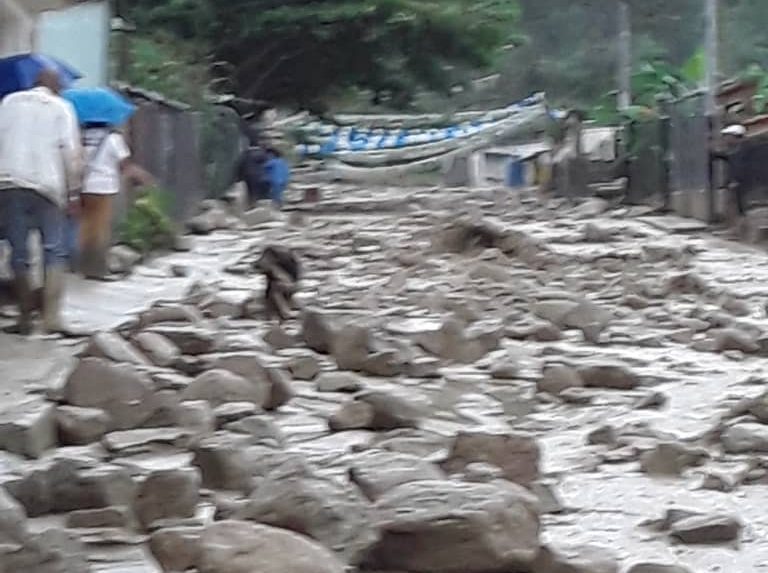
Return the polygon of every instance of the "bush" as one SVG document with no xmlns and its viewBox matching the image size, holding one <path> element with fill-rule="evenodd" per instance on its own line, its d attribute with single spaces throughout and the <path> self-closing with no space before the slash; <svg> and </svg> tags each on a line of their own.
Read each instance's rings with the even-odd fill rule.
<svg viewBox="0 0 768 573">
<path fill-rule="evenodd" d="M 168 194 L 159 188 L 154 187 L 144 189 L 128 211 L 127 215 L 120 227 L 120 242 L 143 254 L 156 250 L 170 248 L 174 245 L 175 234 L 173 225 L 169 216 L 170 198 Z"/>
</svg>

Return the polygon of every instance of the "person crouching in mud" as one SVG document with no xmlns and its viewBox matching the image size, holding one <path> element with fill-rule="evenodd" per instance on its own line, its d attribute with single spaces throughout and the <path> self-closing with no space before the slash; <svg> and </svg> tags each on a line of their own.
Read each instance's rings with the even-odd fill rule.
<svg viewBox="0 0 768 573">
<path fill-rule="evenodd" d="M 743 125 L 735 124 L 724 128 L 721 133 L 724 137 L 725 149 L 713 152 L 711 157 L 724 161 L 728 168 L 728 189 L 731 190 L 737 213 L 737 224 L 741 224 L 746 214 L 747 168 L 745 138 L 747 131 Z"/>
</svg>

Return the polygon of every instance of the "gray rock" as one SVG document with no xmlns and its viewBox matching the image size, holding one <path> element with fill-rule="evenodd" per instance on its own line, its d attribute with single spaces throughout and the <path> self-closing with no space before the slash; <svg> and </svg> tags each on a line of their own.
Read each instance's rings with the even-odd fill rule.
<svg viewBox="0 0 768 573">
<path fill-rule="evenodd" d="M 8 547 L 11 550 L 20 548 L 29 540 L 29 533 L 27 530 L 27 519 L 24 511 L 22 507 L 4 488 L 0 487 L 0 562 L 2 557 L 4 547 Z"/>
<path fill-rule="evenodd" d="M 742 423 L 729 427 L 721 434 L 721 443 L 725 452 L 734 454 L 751 453 L 764 453 L 768 452 L 768 426 L 762 424 L 752 423 Z"/>
<path fill-rule="evenodd" d="M 356 375 L 346 372 L 327 372 L 320 375 L 316 382 L 317 390 L 321 392 L 356 392 L 362 389 L 363 385 L 361 381 Z"/>
<path fill-rule="evenodd" d="M 491 375 L 494 379 L 505 380 L 511 380 L 517 378 L 520 370 L 519 364 L 514 359 L 507 359 L 495 363 L 491 367 Z"/>
<path fill-rule="evenodd" d="M 287 365 L 287 367 L 292 377 L 296 380 L 303 380 L 307 381 L 315 379 L 321 371 L 319 359 L 309 353 L 308 355 L 297 356 L 290 359 Z"/>
<path fill-rule="evenodd" d="M 187 571 L 195 568 L 200 559 L 201 553 L 200 543 L 203 532 L 203 527 L 179 526 L 160 529 L 152 533 L 149 543 L 153 555 L 164 571 Z"/>
<path fill-rule="evenodd" d="M 730 516 L 714 515 L 688 517 L 673 523 L 670 532 L 671 536 L 686 544 L 710 544 L 725 543 L 738 540 L 741 532 L 742 526 L 738 519 Z"/>
<path fill-rule="evenodd" d="M 39 458 L 48 450 L 54 448 L 57 443 L 57 437 L 55 411 L 55 405 L 37 399 L 33 399 L 15 405 L 13 410 L 0 416 L 0 448 L 9 452 L 33 458 Z"/>
<path fill-rule="evenodd" d="M 203 318 L 198 309 L 192 306 L 174 303 L 175 304 L 160 303 L 139 314 L 137 328 L 144 329 L 156 324 L 169 323 L 177 323 L 173 326 L 196 324 L 202 321 Z"/>
<path fill-rule="evenodd" d="M 402 485 L 385 494 L 376 504 L 376 520 L 374 524 L 381 532 L 381 539 L 370 552 L 365 564 L 370 569 L 417 571 L 435 573 L 466 573 L 472 571 L 505 571 L 525 568 L 533 563 L 539 552 L 539 521 L 535 497 L 517 485 L 471 484 L 449 481 L 421 481 Z"/>
<path fill-rule="evenodd" d="M 366 550 L 379 538 L 370 524 L 372 518 L 368 504 L 356 490 L 334 480 L 313 475 L 302 465 L 287 464 L 270 472 L 266 478 L 259 483 L 243 513 L 245 518 L 261 523 L 294 531 L 308 536 L 339 555 L 340 559 L 351 564 L 358 564 Z"/>
<path fill-rule="evenodd" d="M 289 334 L 279 325 L 273 325 L 264 336 L 264 341 L 272 347 L 273 349 L 278 350 L 295 347 L 299 342 L 298 338 Z"/>
<path fill-rule="evenodd" d="M 128 528 L 134 526 L 134 518 L 127 507 L 107 507 L 106 508 L 79 510 L 73 511 L 67 515 L 66 526 L 72 529 L 115 528 Z"/>
<path fill-rule="evenodd" d="M 333 328 L 329 321 L 323 314 L 316 310 L 310 309 L 306 309 L 303 315 L 302 332 L 302 336 L 306 345 L 311 349 L 322 354 L 328 354 L 331 352 L 334 336 Z"/>
<path fill-rule="evenodd" d="M 391 350 L 384 350 L 386 351 L 375 352 L 369 355 L 364 361 L 360 369 L 361 372 L 370 376 L 389 378 L 397 376 L 406 370 L 406 364 L 404 359 L 397 351 Z"/>
<path fill-rule="evenodd" d="M 264 443 L 272 443 L 281 448 L 285 443 L 285 437 L 279 427 L 272 421 L 264 416 L 256 415 L 251 416 L 232 422 L 225 424 L 224 429 L 230 432 L 247 435 L 253 444 Z"/>
<path fill-rule="evenodd" d="M 346 370 L 357 371 L 361 370 L 370 352 L 371 342 L 369 329 L 360 325 L 345 325 L 336 329 L 331 344 L 331 353 L 336 361 L 340 370 Z"/>
<path fill-rule="evenodd" d="M 641 381 L 639 376 L 624 365 L 597 365 L 580 368 L 578 372 L 583 382 L 585 387 L 616 389 L 617 390 L 631 390 L 636 388 L 640 385 Z"/>
<path fill-rule="evenodd" d="M 85 445 L 99 441 L 108 431 L 111 424 L 110 418 L 106 412 L 97 408 L 82 408 L 74 406 L 63 406 L 56 407 L 56 418 L 59 440 L 62 445 Z"/>
<path fill-rule="evenodd" d="M 349 472 L 350 480 L 357 485 L 368 499 L 374 501 L 397 486 L 415 481 L 436 480 L 444 479 L 445 475 L 439 467 L 416 456 L 381 450 L 369 450 L 351 458 L 349 465 Z"/>
<path fill-rule="evenodd" d="M 579 373 L 574 369 L 568 366 L 557 364 L 544 366 L 541 377 L 537 382 L 537 391 L 558 395 L 569 389 L 583 387 L 583 382 Z"/>
<path fill-rule="evenodd" d="M 543 547 L 531 568 L 531 573 L 619 573 L 618 561 L 615 555 L 605 548 L 588 545 L 553 549 L 549 547 Z"/>
<path fill-rule="evenodd" d="M 100 358 L 85 358 L 79 362 L 78 366 L 70 375 L 66 382 L 64 390 L 64 400 L 67 404 L 82 407 L 103 409 L 109 416 L 114 429 L 129 429 L 139 426 L 153 415 L 156 409 L 156 405 L 152 380 L 145 374 L 138 371 L 135 366 L 127 364 L 116 364 Z"/>
<path fill-rule="evenodd" d="M 187 401 L 181 402 L 175 412 L 176 420 L 176 425 L 185 430 L 192 436 L 199 438 L 212 434 L 215 430 L 215 417 L 212 409 L 209 403 L 203 400 L 197 401 Z"/>
<path fill-rule="evenodd" d="M 443 463 L 444 469 L 449 473 L 458 473 L 471 463 L 487 463 L 498 467 L 502 470 L 504 478 L 512 482 L 527 486 L 539 478 L 539 463 L 540 453 L 539 448 L 534 438 L 525 434 L 493 434 L 479 431 L 473 432 L 464 431 L 459 433 L 454 440 L 449 456 Z"/>
<path fill-rule="evenodd" d="M 158 333 L 146 331 L 138 334 L 135 339 L 137 344 L 153 364 L 162 367 L 169 367 L 174 365 L 179 359 L 181 355 L 180 349 L 168 338 Z"/>
<path fill-rule="evenodd" d="M 260 406 L 266 403 L 269 396 L 270 389 L 268 384 L 258 384 L 230 371 L 221 369 L 215 369 L 204 373 L 197 377 L 182 394 L 182 400 L 206 400 L 214 407 L 230 402 L 251 402 Z"/>
<path fill-rule="evenodd" d="M 588 445 L 603 445 L 614 446 L 617 444 L 618 438 L 617 433 L 614 427 L 609 425 L 605 425 L 597 428 L 589 432 L 586 440 Z"/>
<path fill-rule="evenodd" d="M 756 336 L 749 332 L 738 330 L 734 328 L 728 328 L 712 331 L 715 343 L 715 350 L 719 352 L 725 352 L 734 350 L 749 354 L 757 353 L 760 349 L 760 345 L 757 340 Z"/>
<path fill-rule="evenodd" d="M 144 356 L 126 340 L 116 332 L 99 332 L 92 336 L 86 349 L 82 355 L 106 359 L 116 362 L 122 362 L 140 365 L 147 365 L 149 360 Z"/>
<path fill-rule="evenodd" d="M 110 432 L 103 437 L 102 443 L 106 450 L 115 455 L 137 454 L 151 451 L 156 446 L 171 446 L 185 448 L 190 444 L 190 433 L 178 428 L 143 428 L 139 429 Z"/>
<path fill-rule="evenodd" d="M 270 368 L 267 372 L 267 379 L 270 385 L 268 397 L 263 404 L 264 409 L 268 411 L 274 411 L 288 403 L 295 395 L 291 380 L 287 373 L 282 370 L 275 368 Z"/>
<path fill-rule="evenodd" d="M 274 215 L 272 211 L 269 207 L 256 207 L 244 213 L 243 220 L 248 227 L 255 227 L 274 221 Z"/>
<path fill-rule="evenodd" d="M 182 354 L 195 356 L 215 352 L 217 345 L 217 339 L 214 333 L 204 328 L 191 324 L 156 324 L 148 329 L 147 331 L 162 335 L 167 338 L 178 347 Z"/>
<path fill-rule="evenodd" d="M 328 550 L 300 535 L 282 529 L 236 521 L 222 521 L 206 527 L 200 542 L 200 556 L 198 564 L 199 573 L 292 573 L 345 573 L 346 566 Z"/>
<path fill-rule="evenodd" d="M 703 464 L 709 457 L 708 452 L 701 448 L 694 448 L 675 443 L 659 443 L 651 450 L 644 453 L 641 457 L 641 469 L 650 475 L 680 476 L 685 469 Z"/>
<path fill-rule="evenodd" d="M 141 524 L 146 527 L 158 520 L 176 518 L 189 518 L 194 516 L 200 496 L 199 492 L 201 480 L 200 473 L 196 468 L 181 468 L 169 470 L 160 470 L 150 473 L 139 487 L 134 508 Z"/>
<path fill-rule="evenodd" d="M 261 412 L 261 408 L 252 402 L 229 402 L 221 405 L 215 408 L 213 412 L 216 423 L 216 428 L 219 429 L 228 424 L 254 415 Z"/>
<path fill-rule="evenodd" d="M 55 465 L 48 475 L 49 484 L 54 511 L 63 512 L 85 509 L 96 509 L 114 506 L 129 506 L 133 501 L 136 489 L 136 485 L 129 472 L 124 468 L 111 465 L 101 465 L 97 467 L 82 469 L 77 469 L 67 462 Z"/>
<path fill-rule="evenodd" d="M 358 429 L 366 429 L 372 427 L 375 414 L 374 409 L 370 404 L 359 401 L 352 400 L 345 403 L 333 414 L 329 418 L 329 429 L 335 432 L 339 432 Z"/>
<path fill-rule="evenodd" d="M 650 563 L 639 563 L 631 566 L 627 572 L 628 573 L 693 573 L 691 569 L 678 565 L 669 565 Z"/>
<path fill-rule="evenodd" d="M 107 256 L 107 265 L 111 273 L 120 274 L 128 273 L 142 260 L 142 254 L 125 245 L 116 245 L 111 248 Z"/>
<path fill-rule="evenodd" d="M 366 403 L 373 409 L 373 418 L 370 429 L 377 430 L 391 430 L 399 428 L 417 428 L 425 414 L 422 407 L 403 397 L 382 391 L 363 391 L 355 397 L 355 401 Z"/>
</svg>

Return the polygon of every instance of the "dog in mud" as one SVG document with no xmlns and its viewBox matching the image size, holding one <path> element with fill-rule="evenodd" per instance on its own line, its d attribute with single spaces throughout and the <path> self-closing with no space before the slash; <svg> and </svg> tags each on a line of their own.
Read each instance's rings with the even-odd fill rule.
<svg viewBox="0 0 768 573">
<path fill-rule="evenodd" d="M 281 323 L 290 317 L 293 306 L 293 296 L 297 291 L 302 272 L 300 263 L 294 252 L 290 249 L 274 246 L 268 246 L 257 261 L 253 265 L 253 270 L 264 274 L 266 281 L 266 289 L 264 295 L 264 307 L 267 320 L 277 319 Z"/>
</svg>

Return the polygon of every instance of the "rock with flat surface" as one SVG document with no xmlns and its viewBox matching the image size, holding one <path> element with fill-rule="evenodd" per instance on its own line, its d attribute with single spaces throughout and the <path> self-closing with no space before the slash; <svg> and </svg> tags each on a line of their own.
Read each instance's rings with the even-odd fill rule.
<svg viewBox="0 0 768 573">
<path fill-rule="evenodd" d="M 424 481 L 404 484 L 392 490 L 379 499 L 375 506 L 375 526 L 381 531 L 381 539 L 370 552 L 366 560 L 366 566 L 371 569 L 428 573 L 464 573 L 478 571 L 514 571 L 518 567 L 524 569 L 534 562 L 539 552 L 539 518 L 536 507 L 536 499 L 522 487 L 511 484 L 471 484 L 449 481 Z"/>
<path fill-rule="evenodd" d="M 289 371 L 294 379 L 307 381 L 315 379 L 319 374 L 321 369 L 319 360 L 314 356 L 310 354 L 305 354 L 307 355 L 296 356 L 290 359 L 287 365 Z"/>
<path fill-rule="evenodd" d="M 229 402 L 251 402 L 259 406 L 265 403 L 269 395 L 270 389 L 268 383 L 260 384 L 256 383 L 230 371 L 221 369 L 214 369 L 202 374 L 193 381 L 182 394 L 182 400 L 204 400 L 209 402 L 214 408 Z"/>
<path fill-rule="evenodd" d="M 724 430 L 721 436 L 721 443 L 724 451 L 734 454 L 753 453 L 768 453 L 768 426 L 762 424 L 752 423 L 741 423 Z"/>
<path fill-rule="evenodd" d="M 360 371 L 365 363 L 370 351 L 371 343 L 370 331 L 367 327 L 360 325 L 345 325 L 336 329 L 331 344 L 331 352 L 340 370 Z"/>
<path fill-rule="evenodd" d="M 712 331 L 712 335 L 714 339 L 715 350 L 719 352 L 725 352 L 734 350 L 742 352 L 746 354 L 754 354 L 760 350 L 760 345 L 757 340 L 756 336 L 749 332 L 740 330 L 733 328 L 726 328 Z"/>
<path fill-rule="evenodd" d="M 473 432 L 466 431 L 458 433 L 454 441 L 449 455 L 442 465 L 448 473 L 459 473 L 468 465 L 474 463 L 486 463 L 496 466 L 502 470 L 504 478 L 512 482 L 527 486 L 539 478 L 539 461 L 540 453 L 539 448 L 534 438 L 525 434 L 495 434 L 478 431 Z"/>
<path fill-rule="evenodd" d="M 0 487 L 0 560 L 2 560 L 3 551 L 3 547 L 18 548 L 22 546 L 29 538 L 29 534 L 27 530 L 27 517 L 22 507 L 4 488 Z"/>
<path fill-rule="evenodd" d="M 205 529 L 200 541 L 199 573 L 345 573 L 346 567 L 332 552 L 303 536 L 281 529 L 239 521 L 222 521 L 211 525 Z"/>
<path fill-rule="evenodd" d="M 669 565 L 653 563 L 639 563 L 631 566 L 627 572 L 628 573 L 693 573 L 692 570 L 680 565 Z"/>
<path fill-rule="evenodd" d="M 670 532 L 671 536 L 686 544 L 710 544 L 725 543 L 738 540 L 741 532 L 742 526 L 738 519 L 731 516 L 721 515 L 707 515 L 705 516 L 695 516 L 682 519 L 673 523 Z"/>
<path fill-rule="evenodd" d="M 259 483 L 242 515 L 253 521 L 294 531 L 312 538 L 330 550 L 336 552 L 343 561 L 354 564 L 358 564 L 364 553 L 377 539 L 377 534 L 370 524 L 371 520 L 370 509 L 367 502 L 355 489 L 334 480 L 313 475 L 302 465 L 287 464 L 274 470 Z"/>
<path fill-rule="evenodd" d="M 329 429 L 335 432 L 339 432 L 360 429 L 367 429 L 372 427 L 375 414 L 373 407 L 365 402 L 351 400 L 341 405 L 338 410 L 329 417 Z"/>
<path fill-rule="evenodd" d="M 374 501 L 399 485 L 416 481 L 435 480 L 445 479 L 445 475 L 439 467 L 417 456 L 381 450 L 369 450 L 353 457 L 349 464 L 349 472 L 350 480 L 357 485 L 367 498 Z"/>
<path fill-rule="evenodd" d="M 67 404 L 81 407 L 101 409 L 109 415 L 113 429 L 128 429 L 138 427 L 153 415 L 157 407 L 152 380 L 134 366 L 129 364 L 118 364 L 99 358 L 86 358 L 81 360 L 66 382 L 64 390 L 64 400 Z"/>
<path fill-rule="evenodd" d="M 105 435 L 102 440 L 102 444 L 106 450 L 114 455 L 123 455 L 147 452 L 151 451 L 154 446 L 172 446 L 182 448 L 189 446 L 190 435 L 188 431 L 178 428 L 162 428 L 144 428 L 112 432 Z"/>
<path fill-rule="evenodd" d="M 703 464 L 709 457 L 708 452 L 701 448 L 695 448 L 676 443 L 660 443 L 642 455 L 640 461 L 642 471 L 652 475 L 680 476 L 685 469 Z"/>
<path fill-rule="evenodd" d="M 55 405 L 41 400 L 33 399 L 15 405 L 12 410 L 0 415 L 0 449 L 13 453 L 31 458 L 39 458 L 47 451 L 55 447 L 57 443 L 57 435 L 55 411 Z"/>
<path fill-rule="evenodd" d="M 233 433 L 246 435 L 252 444 L 267 443 L 272 443 L 279 447 L 285 445 L 285 436 L 277 425 L 265 415 L 253 415 L 226 424 L 223 429 Z"/>
<path fill-rule="evenodd" d="M 177 518 L 189 518 L 194 516 L 199 499 L 199 491 L 201 482 L 200 473 L 196 468 L 180 468 L 169 470 L 162 470 L 151 472 L 139 486 L 134 507 L 137 516 L 142 526 L 147 527 L 157 520 Z"/>
<path fill-rule="evenodd" d="M 116 528 L 126 528 L 134 526 L 135 520 L 127 507 L 113 507 L 79 510 L 73 511 L 67 515 L 66 526 L 71 529 Z"/>
<path fill-rule="evenodd" d="M 111 424 L 110 416 L 100 408 L 84 408 L 61 405 L 56 408 L 56 418 L 59 440 L 62 445 L 86 445 L 100 440 L 108 431 Z"/>
</svg>

